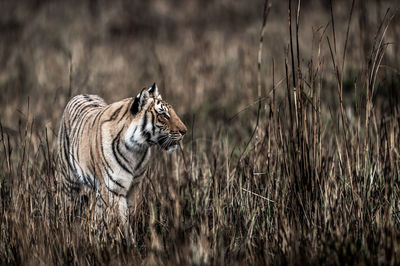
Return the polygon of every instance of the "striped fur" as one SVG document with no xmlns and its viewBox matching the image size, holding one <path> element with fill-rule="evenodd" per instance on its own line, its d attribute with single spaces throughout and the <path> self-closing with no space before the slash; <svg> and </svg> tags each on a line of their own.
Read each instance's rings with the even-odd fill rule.
<svg viewBox="0 0 400 266">
<path fill-rule="evenodd" d="M 161 99 L 157 87 L 154 83 L 149 89 L 144 89 L 134 98 L 129 98 L 107 105 L 103 99 L 95 95 L 77 95 L 69 101 L 65 109 L 60 126 L 58 141 L 59 162 L 62 181 L 64 191 L 72 196 L 84 189 L 93 189 L 107 206 L 117 201 L 121 216 L 128 220 L 130 202 L 135 196 L 137 184 L 143 179 L 151 156 L 150 146 L 157 145 L 168 151 L 174 151 L 186 132 L 186 128 L 173 109 L 169 104 Z"/>
</svg>

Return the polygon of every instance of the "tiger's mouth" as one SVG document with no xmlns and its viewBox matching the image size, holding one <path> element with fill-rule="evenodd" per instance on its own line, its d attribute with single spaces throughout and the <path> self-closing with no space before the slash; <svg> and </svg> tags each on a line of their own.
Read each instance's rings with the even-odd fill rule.
<svg viewBox="0 0 400 266">
<path fill-rule="evenodd" d="M 179 146 L 179 142 L 167 136 L 163 136 L 159 138 L 158 142 L 157 142 L 160 147 L 161 148 L 167 151 L 167 152 L 171 152 L 175 151 L 178 147 Z"/>
</svg>

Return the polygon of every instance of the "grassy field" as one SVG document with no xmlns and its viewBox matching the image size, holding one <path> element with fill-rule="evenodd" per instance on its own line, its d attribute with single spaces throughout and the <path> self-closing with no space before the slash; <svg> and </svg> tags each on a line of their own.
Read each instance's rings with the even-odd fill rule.
<svg viewBox="0 0 400 266">
<path fill-rule="evenodd" d="M 0 4 L 0 264 L 22 265 L 88 264 L 137 265 L 141 264 L 194 265 L 292 264 L 400 264 L 400 22 L 398 1 L 344 1 L 274 1 L 264 10 L 264 0 L 246 1 L 164 1 L 160 0 L 144 1 L 6 1 Z M 57 155 L 55 147 L 59 123 L 64 108 L 71 96 L 83 93 L 98 94 L 108 102 L 134 96 L 145 86 L 150 86 L 156 80 L 164 99 L 171 103 L 189 129 L 179 151 L 172 155 L 157 151 L 142 187 L 142 204 L 132 226 L 136 243 L 127 245 L 115 216 L 110 214 L 105 228 L 100 232 L 95 230 L 92 205 L 82 210 L 67 209 L 57 181 Z M 267 22 L 262 33 L 263 18 Z"/>
</svg>

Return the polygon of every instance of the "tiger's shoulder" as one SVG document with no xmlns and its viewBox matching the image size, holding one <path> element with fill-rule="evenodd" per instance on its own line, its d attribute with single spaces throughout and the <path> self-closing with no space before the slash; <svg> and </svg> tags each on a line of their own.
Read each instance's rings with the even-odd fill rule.
<svg viewBox="0 0 400 266">
<path fill-rule="evenodd" d="M 64 110 L 64 116 L 71 120 L 76 120 L 81 119 L 85 117 L 89 117 L 98 116 L 96 120 L 98 121 L 109 120 L 113 120 L 122 113 L 126 114 L 128 112 L 129 106 L 132 102 L 134 98 L 128 98 L 109 104 L 106 103 L 104 99 L 97 95 L 91 94 L 81 94 L 73 97 L 67 104 Z"/>
</svg>

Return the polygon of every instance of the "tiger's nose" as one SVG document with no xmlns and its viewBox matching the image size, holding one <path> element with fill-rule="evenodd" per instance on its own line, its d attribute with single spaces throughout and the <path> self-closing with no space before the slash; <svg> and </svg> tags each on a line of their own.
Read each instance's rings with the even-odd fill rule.
<svg viewBox="0 0 400 266">
<path fill-rule="evenodd" d="M 185 129 L 180 129 L 179 131 L 182 136 L 184 136 L 185 135 L 187 130 Z"/>
</svg>

